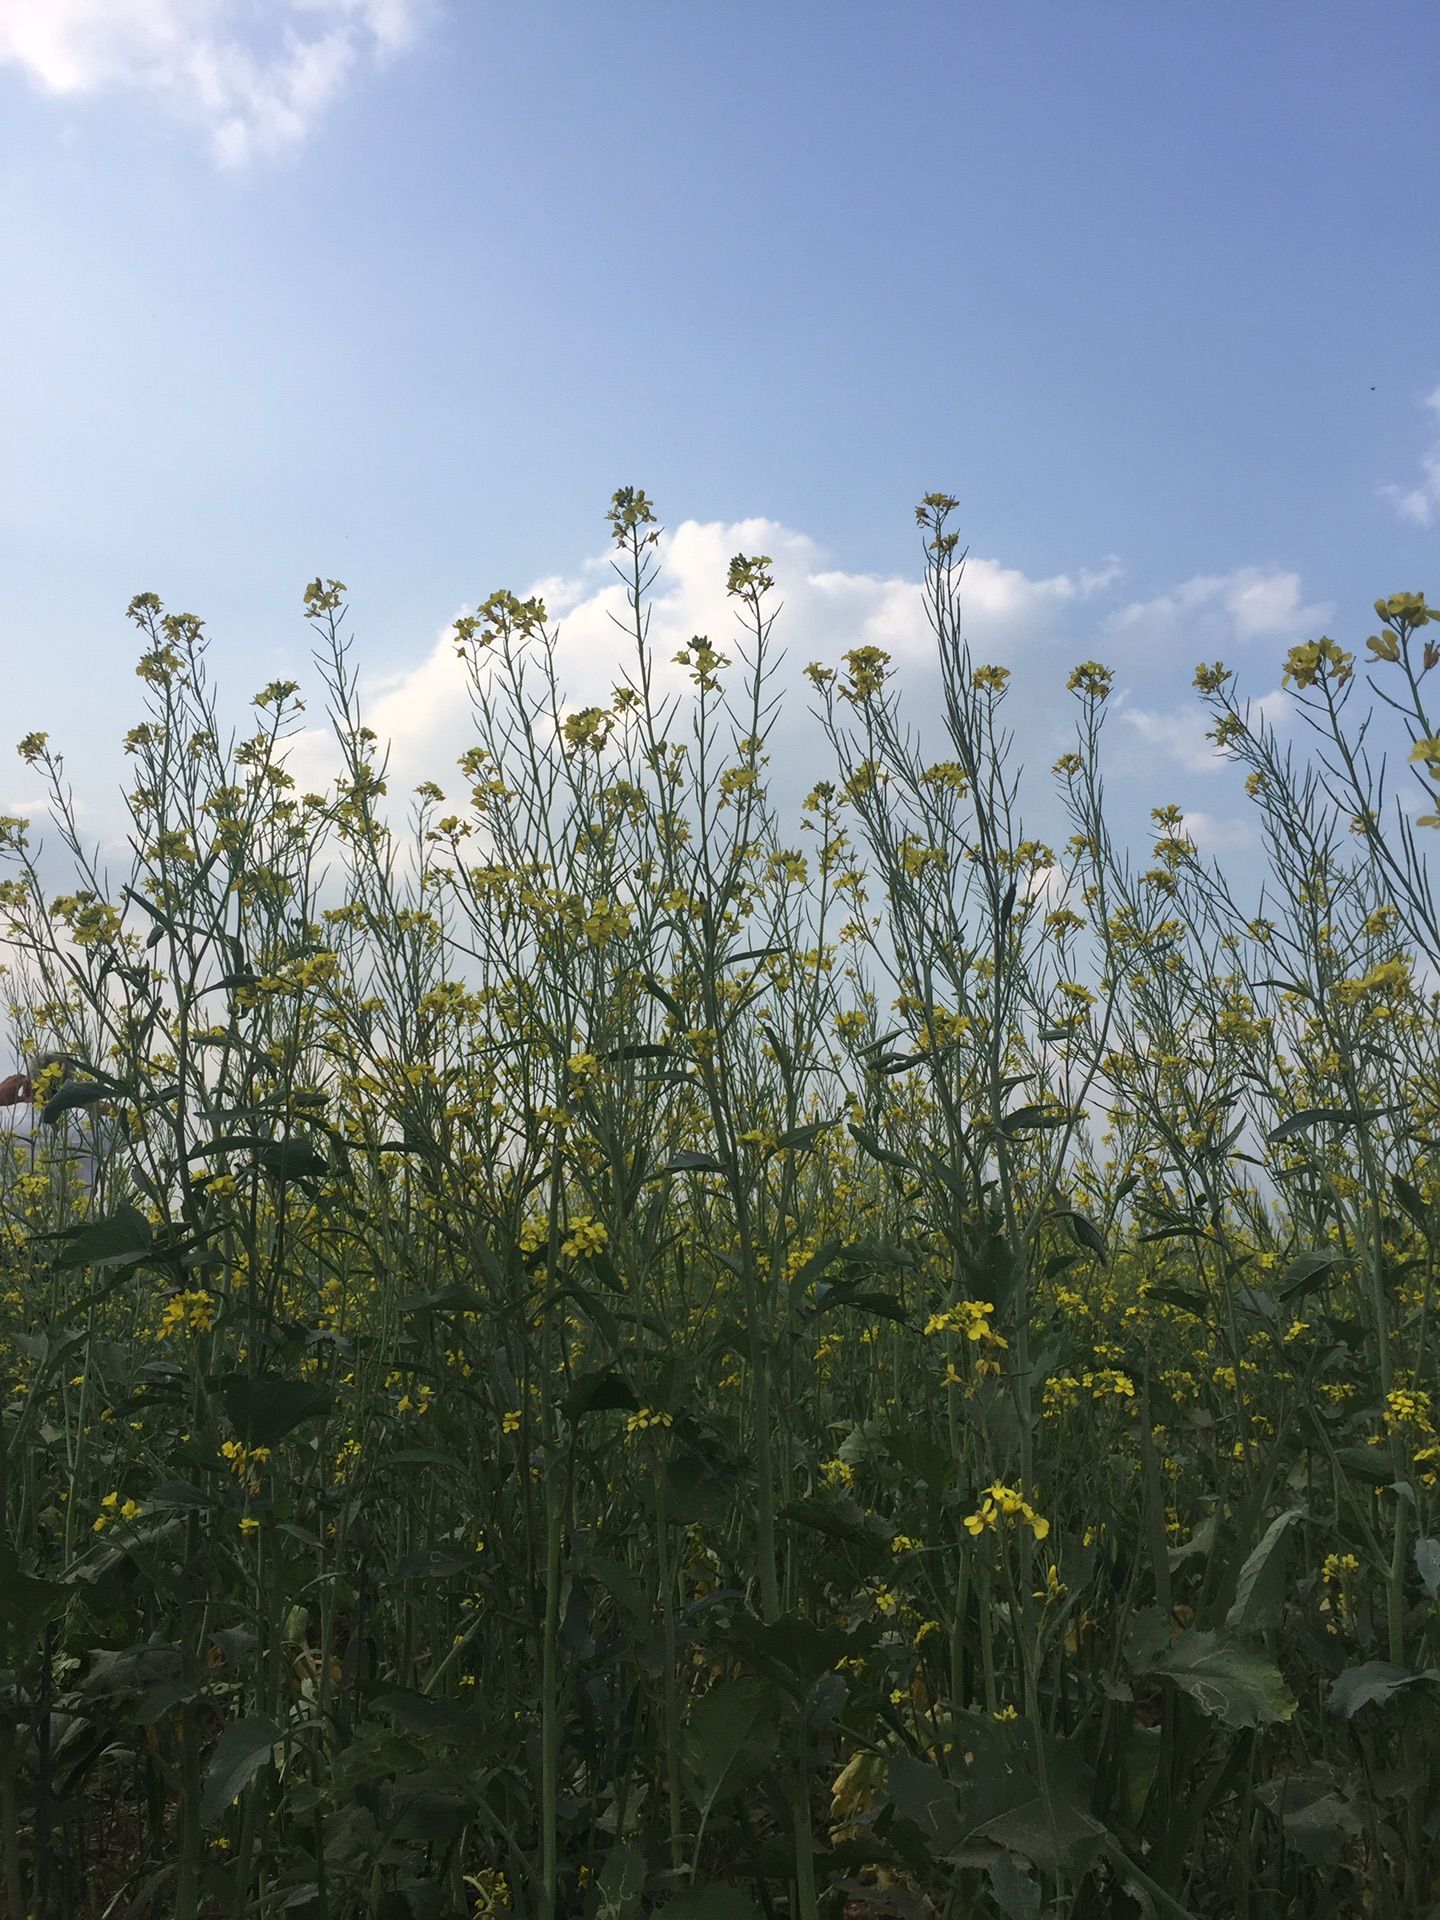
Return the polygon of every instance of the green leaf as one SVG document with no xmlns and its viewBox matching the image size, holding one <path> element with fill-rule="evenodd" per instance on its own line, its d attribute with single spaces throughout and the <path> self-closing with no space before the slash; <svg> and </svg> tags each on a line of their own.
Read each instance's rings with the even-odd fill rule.
<svg viewBox="0 0 1440 1920">
<path fill-rule="evenodd" d="M 206 1825 L 214 1824 L 235 1801 L 261 1767 L 271 1760 L 274 1747 L 284 1738 L 280 1728 L 264 1716 L 250 1715 L 228 1723 L 222 1732 L 211 1760 L 201 1797 L 201 1818 Z"/>
<path fill-rule="evenodd" d="M 96 1082 L 74 1080 L 63 1083 L 45 1104 L 40 1115 L 43 1125 L 52 1126 L 66 1113 L 75 1109 L 97 1105 L 106 1097 L 107 1089 Z"/>
<path fill-rule="evenodd" d="M 32 1650 L 44 1626 L 63 1612 L 69 1593 L 63 1583 L 22 1572 L 16 1553 L 9 1546 L 0 1546 L 0 1644 L 6 1648 L 7 1660 L 17 1660 Z"/>
<path fill-rule="evenodd" d="M 1227 1626 L 1242 1631 L 1253 1632 L 1270 1623 L 1278 1616 L 1283 1601 L 1285 1565 L 1289 1528 L 1304 1516 L 1301 1509 L 1292 1509 L 1276 1517 L 1245 1561 L 1238 1576 L 1234 1601 L 1227 1615 Z"/>
<path fill-rule="evenodd" d="M 646 1863 L 643 1851 L 632 1843 L 619 1843 L 608 1852 L 595 1888 L 596 1898 L 587 1911 L 596 1920 L 628 1920 L 638 1909 L 646 1878 Z"/>
<path fill-rule="evenodd" d="M 1415 1540 L 1413 1552 L 1416 1569 L 1427 1594 L 1433 1601 L 1440 1593 L 1440 1540 L 1432 1537 L 1420 1537 Z"/>
<path fill-rule="evenodd" d="M 1048 1797 L 1039 1794 L 1016 1808 L 985 1823 L 978 1831 L 986 1838 L 1029 1861 L 1046 1874 L 1071 1873 L 1078 1875 L 1087 1870 L 1106 1835 L 1106 1828 L 1072 1798 L 1054 1792 Z"/>
<path fill-rule="evenodd" d="M 1067 1220 L 1078 1244 L 1104 1261 L 1109 1259 L 1106 1240 L 1100 1230 L 1083 1212 L 1073 1208 L 1057 1208 L 1052 1211 L 1050 1218 Z"/>
<path fill-rule="evenodd" d="M 478 1292 L 458 1281 L 452 1280 L 441 1287 L 427 1292 L 404 1296 L 396 1302 L 397 1311 L 408 1314 L 441 1313 L 474 1313 L 484 1311 L 489 1304 Z"/>
<path fill-rule="evenodd" d="M 723 1517 L 728 1509 L 735 1487 L 735 1472 L 690 1446 L 678 1443 L 665 1465 L 664 1478 L 667 1517 L 672 1524 L 688 1526 L 713 1522 Z"/>
<path fill-rule="evenodd" d="M 883 1318 L 905 1325 L 907 1316 L 902 1302 L 892 1294 L 844 1284 L 823 1285 L 817 1288 L 811 1311 L 818 1313 L 835 1308 L 851 1308 L 877 1318 Z"/>
<path fill-rule="evenodd" d="M 1416 1226 L 1428 1235 L 1430 1228 L 1431 1210 L 1419 1189 L 1407 1179 L 1397 1173 L 1391 1175 L 1391 1186 L 1397 1200 Z"/>
<path fill-rule="evenodd" d="M 1382 1447 L 1355 1445 L 1337 1449 L 1335 1457 L 1337 1462 L 1348 1475 L 1378 1486 L 1391 1484 L 1394 1472 L 1387 1450 Z"/>
<path fill-rule="evenodd" d="M 925 1838 L 932 1852 L 942 1854 L 955 1848 L 964 1837 L 965 1829 L 957 1788 L 931 1764 L 904 1752 L 888 1756 L 886 1767 L 886 1793 L 898 1816 L 915 1827 Z"/>
<path fill-rule="evenodd" d="M 777 1153 L 785 1151 L 806 1149 L 813 1146 L 817 1140 L 836 1123 L 832 1120 L 815 1122 L 789 1130 L 778 1138 L 772 1152 Z"/>
<path fill-rule="evenodd" d="M 1014 1852 L 1005 1851 L 990 1862 L 987 1873 L 993 1897 L 1009 1920 L 1037 1920 L 1040 1910 L 1040 1888 L 1027 1861 Z"/>
<path fill-rule="evenodd" d="M 1314 1250 L 1300 1253 L 1290 1261 L 1278 1280 L 1277 1289 L 1279 1300 L 1287 1302 L 1308 1292 L 1325 1276 L 1343 1261 L 1343 1256 L 1335 1251 Z"/>
<path fill-rule="evenodd" d="M 918 1172 L 919 1168 L 915 1162 L 885 1147 L 874 1134 L 853 1123 L 848 1123 L 848 1131 L 856 1142 L 868 1155 L 882 1164 L 911 1172 Z"/>
<path fill-rule="evenodd" d="M 317 1152 L 309 1141 L 298 1137 L 271 1143 L 256 1156 L 260 1167 L 282 1179 L 289 1179 L 322 1176 L 330 1171 L 330 1162 Z"/>
<path fill-rule="evenodd" d="M 229 1419 L 247 1446 L 271 1446 L 305 1420 L 322 1417 L 329 1412 L 333 1400 L 328 1390 L 316 1384 L 283 1378 L 254 1379 L 238 1373 L 221 1378 L 219 1387 Z"/>
<path fill-rule="evenodd" d="M 153 1231 L 147 1219 L 132 1206 L 123 1203 L 112 1214 L 90 1222 L 74 1235 L 56 1262 L 61 1269 L 71 1269 L 90 1266 L 98 1268 L 129 1265 L 145 1258 L 153 1248 Z"/>
<path fill-rule="evenodd" d="M 1189 1629 L 1141 1664 L 1136 1670 L 1163 1678 L 1194 1699 L 1205 1713 L 1234 1729 L 1257 1727 L 1289 1721 L 1298 1707 L 1275 1664 L 1264 1653 L 1238 1640 L 1225 1631 Z"/>
<path fill-rule="evenodd" d="M 1318 1126 L 1353 1127 L 1390 1115 L 1396 1109 L 1388 1108 L 1364 1110 L 1352 1107 L 1316 1107 L 1300 1110 L 1266 1133 L 1266 1143 L 1271 1146 L 1280 1145 Z"/>
<path fill-rule="evenodd" d="M 1332 1684 L 1327 1703 L 1331 1711 L 1351 1720 L 1365 1706 L 1373 1704 L 1384 1705 L 1398 1692 L 1424 1680 L 1440 1680 L 1440 1670 L 1413 1671 L 1385 1661 L 1372 1661 L 1344 1670 Z"/>
<path fill-rule="evenodd" d="M 1028 1131 L 1054 1129 L 1068 1125 L 1072 1117 L 1068 1111 L 1045 1104 L 1035 1103 L 1013 1109 L 1001 1116 L 997 1130 L 1008 1139 Z"/>
<path fill-rule="evenodd" d="M 779 1713 L 773 1689 L 761 1679 L 743 1677 L 722 1679 L 692 1704 L 681 1736 L 681 1757 L 700 1811 L 707 1818 L 714 1805 L 762 1772 L 776 1753 L 779 1737 Z"/>
<path fill-rule="evenodd" d="M 474 1574 L 479 1563 L 476 1555 L 453 1547 L 433 1545 L 421 1549 L 405 1558 L 386 1578 L 384 1585 L 395 1585 L 417 1580 L 435 1580 L 452 1578 L 462 1574 Z"/>
<path fill-rule="evenodd" d="M 760 1911 L 750 1895 L 732 1884 L 709 1882 L 686 1888 L 666 1902 L 660 1910 L 663 1920 L 760 1920 Z"/>
<path fill-rule="evenodd" d="M 573 1424 L 586 1414 L 619 1409 L 636 1411 L 640 1403 L 632 1387 L 622 1374 L 612 1369 L 596 1369 L 577 1375 L 562 1403 L 565 1418 Z"/>
<path fill-rule="evenodd" d="M 665 1175 L 686 1172 L 723 1173 L 725 1169 L 722 1162 L 712 1155 L 700 1152 L 685 1150 L 676 1153 L 662 1171 Z"/>
</svg>

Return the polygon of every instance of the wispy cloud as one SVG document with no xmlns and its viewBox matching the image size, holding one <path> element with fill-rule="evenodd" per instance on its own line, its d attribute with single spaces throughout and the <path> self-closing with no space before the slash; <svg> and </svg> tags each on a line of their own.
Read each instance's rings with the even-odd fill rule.
<svg viewBox="0 0 1440 1920">
<path fill-rule="evenodd" d="M 1148 745 L 1155 749 L 1156 760 L 1190 773 L 1203 774 L 1215 772 L 1232 763 L 1232 756 L 1218 748 L 1210 737 L 1215 722 L 1197 700 L 1183 708 L 1164 711 L 1126 705 L 1120 711 L 1120 718 Z M 1292 715 L 1289 699 L 1280 689 L 1244 703 L 1252 722 L 1261 720 L 1277 731 L 1288 727 Z"/>
<path fill-rule="evenodd" d="M 18 66 L 39 89 L 54 96 L 74 98 L 125 90 L 159 99 L 174 113 L 204 130 L 217 162 L 231 168 L 295 148 L 358 69 L 396 54 L 410 44 L 432 0 L 266 0 L 258 7 L 241 0 L 0 0 L 0 63 Z"/>
<path fill-rule="evenodd" d="M 1436 435 L 1420 456 L 1421 475 L 1418 484 L 1407 488 L 1391 484 L 1382 488 L 1383 495 L 1392 502 L 1401 516 L 1422 527 L 1429 527 L 1440 518 L 1440 435 Z M 1440 385 L 1425 398 L 1424 406 L 1440 419 Z"/>
<path fill-rule="evenodd" d="M 1333 610 L 1327 603 L 1305 603 L 1298 574 L 1292 571 L 1268 571 L 1251 565 L 1222 575 L 1198 575 L 1160 596 L 1121 607 L 1107 622 L 1107 634 L 1121 641 L 1141 639 L 1151 657 L 1189 647 L 1191 663 L 1229 643 L 1243 643 L 1261 639 L 1297 639 L 1316 635 Z"/>
</svg>

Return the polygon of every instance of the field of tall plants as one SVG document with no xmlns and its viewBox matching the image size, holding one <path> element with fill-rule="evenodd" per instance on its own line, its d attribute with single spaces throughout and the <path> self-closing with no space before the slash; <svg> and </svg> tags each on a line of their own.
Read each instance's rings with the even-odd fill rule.
<svg viewBox="0 0 1440 1920">
<path fill-rule="evenodd" d="M 1007 671 L 972 659 L 960 627 L 963 561 L 949 497 L 918 508 L 940 701 L 912 714 L 878 646 L 810 666 L 804 806 L 774 797 L 779 593 L 764 555 L 730 563 L 734 626 L 657 660 L 648 636 L 660 531 L 644 493 L 622 489 L 607 516 L 630 612 L 607 705 L 574 707 L 544 606 L 500 591 L 454 627 L 473 698 L 472 745 L 413 795 L 387 791 L 385 747 L 364 721 L 341 583 L 316 579 L 303 601 L 341 773 L 311 793 L 286 769 L 302 688 L 275 681 L 231 735 L 199 622 L 142 593 L 127 871 L 102 871 L 77 821 L 57 743 L 33 732 L 19 752 L 48 785 L 54 823 L 0 822 L 0 896 L 15 1065 L 32 1079 L 0 1171 L 0 1903 L 17 1918 L 514 1920 L 966 1920 L 973 1915 L 1287 1920 L 1440 1914 L 1440 1469 L 1433 1300 L 1440 1241 L 1440 931 L 1423 852 L 1440 810 L 1440 717 L 1426 714 L 1440 615 L 1406 592 L 1377 603 L 1369 641 L 1313 640 L 1283 663 L 1297 724 L 1280 734 L 1220 662 L 1196 671 L 1216 747 L 1241 767 L 1264 861 L 1243 884 L 1197 854 L 1177 807 L 1157 805 L 1138 855 L 1106 816 L 1103 733 L 1113 676 L 1093 660 L 1069 674 L 1074 742 L 1049 772 L 1024 766 L 1006 729 Z"/>
</svg>

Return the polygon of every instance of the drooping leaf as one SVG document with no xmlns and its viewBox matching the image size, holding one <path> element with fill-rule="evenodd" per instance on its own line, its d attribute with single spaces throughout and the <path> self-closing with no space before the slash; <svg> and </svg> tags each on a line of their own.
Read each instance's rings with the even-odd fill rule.
<svg viewBox="0 0 1440 1920">
<path fill-rule="evenodd" d="M 630 1920 L 638 1910 L 646 1878 L 646 1859 L 641 1847 L 629 1842 L 621 1842 L 609 1850 L 596 1883 L 597 1901 L 595 1911 L 601 1920 Z"/>
<path fill-rule="evenodd" d="M 202 1821 L 208 1825 L 214 1824 L 235 1801 L 263 1765 L 270 1761 L 275 1747 L 283 1738 L 281 1729 L 265 1716 L 248 1715 L 226 1724 L 213 1753 L 202 1792 L 200 1809 Z"/>
<path fill-rule="evenodd" d="M 63 1083 L 44 1105 L 40 1116 L 43 1124 L 53 1126 L 68 1112 L 80 1108 L 98 1105 L 106 1096 L 108 1089 L 93 1081 L 70 1080 Z"/>
<path fill-rule="evenodd" d="M 1350 1476 L 1378 1486 L 1390 1484 L 1393 1478 L 1393 1468 L 1385 1448 L 1354 1445 L 1337 1449 L 1335 1457 L 1338 1464 Z"/>
<path fill-rule="evenodd" d="M 1414 1223 L 1424 1234 L 1430 1232 L 1431 1210 L 1419 1189 L 1412 1182 L 1395 1172 L 1391 1177 L 1391 1186 L 1398 1202 Z"/>
<path fill-rule="evenodd" d="M 777 1153 L 792 1150 L 802 1150 L 812 1147 L 821 1136 L 836 1124 L 833 1120 L 821 1120 L 792 1129 L 781 1135 L 776 1142 L 773 1152 Z"/>
<path fill-rule="evenodd" d="M 1048 1795 L 1038 1794 L 1016 1808 L 987 1822 L 979 1831 L 986 1838 L 1031 1862 L 1044 1873 L 1083 1873 L 1092 1862 L 1106 1836 L 1106 1828 L 1071 1796 L 1053 1791 Z"/>
<path fill-rule="evenodd" d="M 1266 1133 L 1266 1144 L 1273 1146 L 1280 1145 L 1319 1126 L 1350 1127 L 1361 1125 L 1370 1120 L 1386 1117 L 1395 1110 L 1390 1108 L 1364 1110 L 1352 1107 L 1314 1107 L 1298 1111 Z"/>
<path fill-rule="evenodd" d="M 1290 1261 L 1278 1280 L 1277 1291 L 1280 1301 L 1288 1302 L 1309 1292 L 1337 1266 L 1342 1262 L 1343 1256 L 1336 1251 L 1314 1250 L 1300 1253 Z"/>
<path fill-rule="evenodd" d="M 1227 1626 L 1244 1632 L 1254 1632 L 1276 1619 L 1283 1601 L 1285 1568 L 1289 1529 L 1304 1516 L 1300 1509 L 1291 1509 L 1276 1517 L 1244 1562 L 1237 1579 L 1235 1598 L 1227 1614 Z"/>
<path fill-rule="evenodd" d="M 1371 1661 L 1344 1670 L 1333 1682 L 1328 1698 L 1329 1710 L 1352 1720 L 1367 1705 L 1384 1705 L 1397 1693 L 1423 1681 L 1440 1680 L 1440 1670 L 1413 1671 L 1386 1661 Z"/>
<path fill-rule="evenodd" d="M 1413 1551 L 1416 1568 L 1426 1592 L 1433 1601 L 1440 1595 L 1440 1539 L 1424 1536 L 1416 1538 Z"/>
<path fill-rule="evenodd" d="M 886 1766 L 886 1794 L 897 1815 L 918 1829 L 934 1853 L 942 1854 L 955 1848 L 964 1837 L 965 1829 L 957 1788 L 936 1767 L 907 1753 L 889 1755 Z"/>
<path fill-rule="evenodd" d="M 1095 1254 L 1103 1261 L 1108 1261 L 1108 1249 L 1106 1241 L 1099 1228 L 1080 1210 L 1073 1208 L 1057 1208 L 1052 1211 L 1051 1218 L 1067 1220 L 1075 1239 L 1080 1246 Z"/>
<path fill-rule="evenodd" d="M 916 1163 L 884 1146 L 873 1133 L 853 1123 L 848 1123 L 848 1131 L 856 1142 L 868 1155 L 882 1164 L 913 1173 L 920 1171 Z"/>
</svg>

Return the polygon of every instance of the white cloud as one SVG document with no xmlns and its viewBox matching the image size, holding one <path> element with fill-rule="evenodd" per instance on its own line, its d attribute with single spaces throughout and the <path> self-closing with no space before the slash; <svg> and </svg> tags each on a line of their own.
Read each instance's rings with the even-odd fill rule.
<svg viewBox="0 0 1440 1920">
<path fill-rule="evenodd" d="M 392 56 L 410 43 L 431 0 L 266 0 L 258 7 L 243 0 L 0 0 L 0 64 L 18 65 L 40 90 L 59 97 L 79 97 L 126 89 L 157 97 L 179 116 L 205 127 L 217 161 L 231 167 L 283 152 L 299 144 L 360 63 Z"/>
<path fill-rule="evenodd" d="M 1247 566 L 1224 575 L 1198 575 L 1152 600 L 1130 603 L 1112 615 L 1106 625 L 1109 635 L 1119 640 L 1140 640 L 1153 657 L 1188 646 L 1190 663 L 1231 643 L 1265 639 L 1299 639 L 1316 635 L 1333 609 L 1326 603 L 1307 604 L 1302 597 L 1299 575 L 1292 571 L 1268 571 Z"/>
<path fill-rule="evenodd" d="M 1208 735 L 1215 723 L 1197 699 L 1191 706 L 1167 712 L 1124 705 L 1119 717 L 1155 750 L 1158 758 L 1189 773 L 1213 773 L 1232 763 L 1232 757 L 1218 749 Z M 1282 690 L 1276 690 L 1245 703 L 1251 721 L 1261 720 L 1277 732 L 1289 726 L 1292 715 L 1291 703 Z"/>
<path fill-rule="evenodd" d="M 1382 488 L 1383 495 L 1393 503 L 1401 516 L 1422 527 L 1428 527 L 1440 518 L 1440 437 L 1436 437 L 1420 455 L 1421 477 L 1418 485 L 1407 489 L 1392 484 Z M 1440 417 L 1440 386 L 1426 398 L 1425 407 Z"/>
<path fill-rule="evenodd" d="M 1203 711 L 1187 709 L 1168 713 L 1126 706 L 1121 712 L 1121 718 L 1139 734 L 1142 740 L 1156 749 L 1159 757 L 1190 773 L 1209 773 L 1225 764 L 1225 759 L 1206 736 L 1213 723 Z"/>
<path fill-rule="evenodd" d="M 656 552 L 663 569 L 650 600 L 649 640 L 659 695 L 689 686 L 672 656 L 695 635 L 704 635 L 732 660 L 730 683 L 742 671 L 734 603 L 725 592 L 729 560 L 738 553 L 771 555 L 779 613 L 773 642 L 786 659 L 770 690 L 781 695 L 781 725 L 793 727 L 813 696 L 800 671 L 812 659 L 835 665 L 849 648 L 876 644 L 891 654 L 899 670 L 929 664 L 935 649 L 918 580 L 834 569 L 812 538 L 764 517 L 729 523 L 686 521 L 664 535 Z M 390 792 L 398 798 L 426 777 L 451 785 L 456 758 L 473 737 L 465 673 L 447 624 L 424 659 L 407 671 L 366 687 L 366 722 L 392 747 Z M 564 697 L 572 707 L 606 702 L 634 657 L 634 644 L 614 623 L 630 620 L 624 587 L 612 572 L 608 556 L 597 556 L 571 575 L 550 577 L 523 591 L 539 593 L 560 633 L 556 665 Z M 1115 574 L 1113 563 L 1095 572 L 1034 578 L 990 559 L 970 557 L 962 585 L 963 628 L 977 660 L 1005 661 L 1042 634 L 1060 611 L 1103 590 Z M 303 785 L 320 785 L 331 762 L 323 736 L 314 731 L 296 738 L 292 768 Z"/>
<path fill-rule="evenodd" d="M 1183 813 L 1179 832 L 1192 841 L 1198 854 L 1216 856 L 1248 850 L 1257 845 L 1259 837 L 1256 827 L 1250 820 L 1234 818 L 1225 819 L 1200 810 L 1188 810 Z"/>
</svg>

